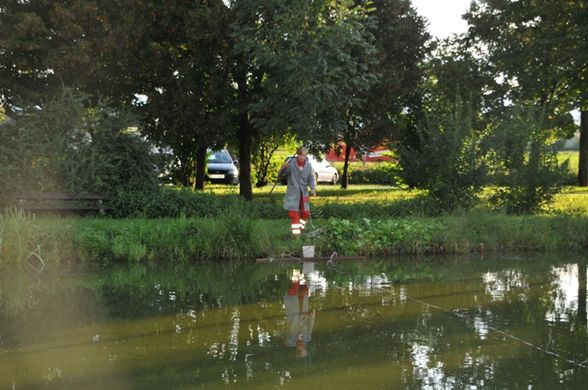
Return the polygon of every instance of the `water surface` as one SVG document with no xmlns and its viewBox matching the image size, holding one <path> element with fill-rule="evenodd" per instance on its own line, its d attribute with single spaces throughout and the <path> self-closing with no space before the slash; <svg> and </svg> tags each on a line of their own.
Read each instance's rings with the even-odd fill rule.
<svg viewBox="0 0 588 390">
<path fill-rule="evenodd" d="M 0 270 L 0 389 L 107 389 L 275 388 L 364 389 L 584 388 L 588 380 L 588 337 L 586 325 L 586 256 L 573 255 L 511 255 L 500 257 L 381 259 L 363 262 L 269 264 L 265 265 L 228 263 L 134 265 L 95 269 L 78 265 L 46 268 L 38 274 L 28 266 L 5 267 Z M 292 275 L 304 272 L 309 291 L 292 284 Z"/>
</svg>

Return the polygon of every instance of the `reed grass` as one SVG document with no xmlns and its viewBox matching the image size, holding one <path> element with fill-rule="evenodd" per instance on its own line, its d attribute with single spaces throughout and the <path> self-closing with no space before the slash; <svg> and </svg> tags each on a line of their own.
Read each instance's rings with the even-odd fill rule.
<svg viewBox="0 0 588 390">
<path fill-rule="evenodd" d="M 252 213 L 249 203 L 235 200 L 230 193 L 224 206 L 211 217 L 194 218 L 128 219 L 57 217 L 35 218 L 13 210 L 0 213 L 0 263 L 19 262 L 36 269 L 48 262 L 73 261 L 87 261 L 96 263 L 170 261 L 191 261 L 203 259 L 230 259 L 251 260 L 257 257 L 274 257 L 299 254 L 303 244 L 315 244 L 317 254 L 329 255 L 336 250 L 341 255 L 365 254 L 371 256 L 399 254 L 544 251 L 572 250 L 585 252 L 588 248 L 588 188 L 570 187 L 560 194 L 545 212 L 537 215 L 511 216 L 489 211 L 483 204 L 473 210 L 427 218 L 427 204 L 418 192 L 389 187 L 365 185 L 346 191 L 333 187 L 319 188 L 320 197 L 313 199 L 313 211 L 309 230 L 318 230 L 320 234 L 298 240 L 292 240 L 286 213 L 278 207 L 282 196 L 261 198 L 264 192 L 256 192 L 256 210 L 262 210 L 265 203 L 272 210 L 270 218 Z M 272 217 L 277 207 L 281 218 Z"/>
<path fill-rule="evenodd" d="M 21 263 L 29 265 L 32 269 L 41 270 L 45 265 L 42 255 L 42 234 L 33 217 L 20 210 L 12 209 L 0 214 L 0 265 L 12 263 Z"/>
<path fill-rule="evenodd" d="M 208 218 L 192 219 L 128 219 L 120 220 L 66 219 L 68 225 L 58 224 L 51 218 L 38 220 L 39 227 L 46 232 L 44 241 L 64 242 L 71 240 L 68 245 L 63 245 L 57 255 L 50 256 L 52 260 L 73 259 L 96 263 L 129 262 L 136 263 L 157 261 L 178 262 L 209 259 L 250 261 L 257 257 L 299 256 L 302 245 L 311 244 L 316 246 L 317 255 L 329 255 L 335 250 L 340 255 L 364 255 L 373 256 L 397 254 L 454 253 L 485 253 L 531 251 L 586 251 L 588 247 L 588 218 L 583 216 L 563 215 L 511 216 L 477 212 L 432 218 L 412 217 L 399 219 L 387 218 L 370 222 L 370 227 L 362 220 L 315 220 L 311 229 L 319 232 L 313 237 L 307 236 L 297 240 L 291 238 L 288 220 L 242 220 L 232 217 L 221 220 Z M 20 251 L 23 258 L 38 247 L 33 242 L 39 237 L 33 230 L 28 251 Z"/>
</svg>

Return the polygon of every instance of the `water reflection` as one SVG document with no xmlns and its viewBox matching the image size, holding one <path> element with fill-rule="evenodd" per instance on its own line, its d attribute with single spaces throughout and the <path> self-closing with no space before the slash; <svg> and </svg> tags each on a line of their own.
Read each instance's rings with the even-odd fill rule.
<svg viewBox="0 0 588 390">
<path fill-rule="evenodd" d="M 227 388 L 261 388 L 287 386 L 357 389 L 378 388 L 584 388 L 588 375 L 588 335 L 586 329 L 586 265 L 582 260 L 532 256 L 513 259 L 412 259 L 405 261 L 384 260 L 359 263 L 340 263 L 332 269 L 320 264 L 270 265 L 236 264 L 136 265 L 103 269 L 67 268 L 47 269 L 39 275 L 24 269 L 3 269 L 0 273 L 0 388 Z"/>
<path fill-rule="evenodd" d="M 307 345 L 311 340 L 315 320 L 316 312 L 315 308 L 311 310 L 309 303 L 310 299 L 309 281 L 305 275 L 313 272 L 313 263 L 305 262 L 303 268 L 303 273 L 296 267 L 291 272 L 291 281 L 286 294 L 283 299 L 286 316 L 285 343 L 287 347 L 295 347 L 295 355 L 299 358 L 307 358 L 308 354 Z"/>
<path fill-rule="evenodd" d="M 586 266 L 582 263 L 566 264 L 562 266 L 554 266 L 550 272 L 553 276 L 552 287 L 552 294 L 549 308 L 546 314 L 546 320 L 554 322 L 570 322 L 575 319 L 579 324 L 586 324 Z"/>
</svg>

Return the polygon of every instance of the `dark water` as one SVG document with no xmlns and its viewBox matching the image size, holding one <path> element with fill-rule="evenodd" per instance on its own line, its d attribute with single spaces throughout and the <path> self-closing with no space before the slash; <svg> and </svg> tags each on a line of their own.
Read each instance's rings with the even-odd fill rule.
<svg viewBox="0 0 588 390">
<path fill-rule="evenodd" d="M 79 266 L 44 269 L 39 275 L 26 265 L 0 269 L 0 389 L 172 389 L 211 388 L 404 389 L 585 389 L 588 382 L 588 337 L 586 323 L 586 256 L 575 255 L 560 256 L 530 255 L 495 258 L 391 259 L 354 263 L 270 265 L 240 264 L 136 265 L 94 270 Z M 291 285 L 293 270 L 304 271 L 308 289 Z"/>
</svg>

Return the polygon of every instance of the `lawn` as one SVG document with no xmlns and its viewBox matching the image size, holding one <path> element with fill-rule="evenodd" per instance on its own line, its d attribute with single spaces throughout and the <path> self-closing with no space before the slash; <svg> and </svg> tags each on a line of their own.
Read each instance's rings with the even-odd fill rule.
<svg viewBox="0 0 588 390">
<path fill-rule="evenodd" d="M 571 173 L 576 174 L 577 174 L 578 170 L 579 160 L 579 152 L 577 151 L 562 151 L 558 153 L 558 160 L 561 164 L 562 163 L 567 160 L 569 161 L 569 169 Z"/>
<path fill-rule="evenodd" d="M 337 204 L 342 205 L 355 205 L 363 209 L 371 206 L 375 208 L 387 207 L 397 202 L 409 200 L 422 193 L 422 191 L 396 187 L 377 185 L 351 185 L 345 190 L 337 186 L 322 184 L 317 186 L 317 197 L 311 199 L 311 205 L 316 206 L 321 206 Z M 588 216 L 588 187 L 567 186 L 555 197 L 554 201 L 545 208 L 544 212 L 548 214 L 559 213 L 574 214 Z M 271 193 L 272 186 L 254 189 L 254 202 L 261 202 L 280 203 L 286 190 L 286 185 L 277 184 Z M 238 194 L 238 186 L 209 185 L 206 190 L 219 195 Z M 491 206 L 482 200 L 481 208 L 488 208 Z M 487 193 L 490 189 L 486 189 L 483 194 Z"/>
</svg>

